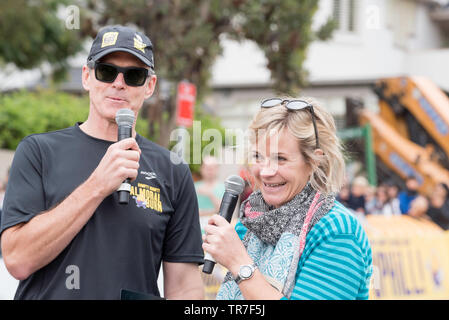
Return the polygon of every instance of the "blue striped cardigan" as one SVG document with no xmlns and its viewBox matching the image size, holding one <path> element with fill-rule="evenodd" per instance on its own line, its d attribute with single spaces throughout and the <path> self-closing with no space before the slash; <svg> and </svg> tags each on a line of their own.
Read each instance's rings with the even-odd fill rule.
<svg viewBox="0 0 449 320">
<path fill-rule="evenodd" d="M 296 275 L 296 284 L 291 295 L 290 300 L 342 300 L 369 299 L 369 285 L 372 272 L 372 261 L 371 248 L 366 233 L 357 218 L 346 208 L 340 203 L 336 201 L 331 210 L 313 226 L 307 236 L 304 250 L 300 260 Z M 239 221 L 236 226 L 236 230 L 241 240 L 248 230 Z"/>
</svg>

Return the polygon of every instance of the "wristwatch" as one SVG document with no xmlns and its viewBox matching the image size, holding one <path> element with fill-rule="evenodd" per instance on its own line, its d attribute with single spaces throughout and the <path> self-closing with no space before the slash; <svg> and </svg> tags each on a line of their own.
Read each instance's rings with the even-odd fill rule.
<svg viewBox="0 0 449 320">
<path fill-rule="evenodd" d="M 253 275 L 257 268 L 258 267 L 254 264 L 250 265 L 244 265 L 240 266 L 240 268 L 239 272 L 235 278 L 234 277 L 234 281 L 238 284 L 239 284 L 244 280 L 250 279 Z"/>
</svg>

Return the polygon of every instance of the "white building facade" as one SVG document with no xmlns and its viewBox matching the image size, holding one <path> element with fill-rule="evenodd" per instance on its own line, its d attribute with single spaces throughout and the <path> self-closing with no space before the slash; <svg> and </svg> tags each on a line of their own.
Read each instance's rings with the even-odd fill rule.
<svg viewBox="0 0 449 320">
<path fill-rule="evenodd" d="M 378 78 L 414 75 L 425 76 L 429 78 L 445 91 L 449 91 L 449 52 L 448 44 L 449 24 L 449 10 L 446 6 L 448 1 L 402 0 L 320 0 L 313 27 L 318 29 L 331 15 L 339 22 L 331 40 L 313 42 L 309 48 L 304 67 L 309 71 L 309 86 L 298 95 L 315 97 L 330 110 L 337 120 L 338 127 L 344 127 L 345 97 L 355 97 L 363 100 L 366 107 L 377 109 L 377 98 L 370 87 Z M 266 60 L 255 44 L 249 41 L 239 43 L 223 38 L 224 52 L 214 65 L 212 81 L 214 93 L 206 99 L 206 104 L 216 112 L 225 127 L 245 129 L 258 108 L 260 101 L 274 95 L 270 88 L 270 72 L 265 68 Z"/>
</svg>

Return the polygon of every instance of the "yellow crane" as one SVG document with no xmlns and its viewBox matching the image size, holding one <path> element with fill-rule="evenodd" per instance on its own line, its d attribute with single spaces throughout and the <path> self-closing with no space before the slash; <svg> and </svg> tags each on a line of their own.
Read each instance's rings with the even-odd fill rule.
<svg viewBox="0 0 449 320">
<path fill-rule="evenodd" d="M 377 114 L 365 109 L 360 112 L 360 121 L 362 125 L 369 123 L 372 129 L 373 147 L 375 153 L 381 161 L 402 178 L 413 175 L 419 180 L 421 193 L 428 194 L 432 192 L 434 186 L 438 183 L 445 183 L 449 186 L 449 98 L 434 84 L 430 80 L 423 77 L 398 77 L 379 80 L 373 88 L 379 98 L 379 113 Z"/>
</svg>

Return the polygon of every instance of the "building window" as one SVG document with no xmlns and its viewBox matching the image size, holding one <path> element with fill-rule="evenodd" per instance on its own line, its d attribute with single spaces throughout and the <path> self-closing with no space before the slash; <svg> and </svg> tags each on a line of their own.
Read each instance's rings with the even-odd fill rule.
<svg viewBox="0 0 449 320">
<path fill-rule="evenodd" d="M 356 32 L 356 0 L 333 0 L 333 10 L 332 15 L 337 25 L 337 30 L 341 31 L 352 32 Z"/>
<path fill-rule="evenodd" d="M 349 0 L 348 11 L 349 11 L 348 24 L 348 31 L 352 31 L 351 32 L 355 31 L 355 0 Z"/>
<path fill-rule="evenodd" d="M 333 18 L 336 23 L 337 29 L 340 29 L 341 25 L 340 20 L 341 22 L 341 0 L 333 0 L 333 15 L 332 13 Z"/>
</svg>

